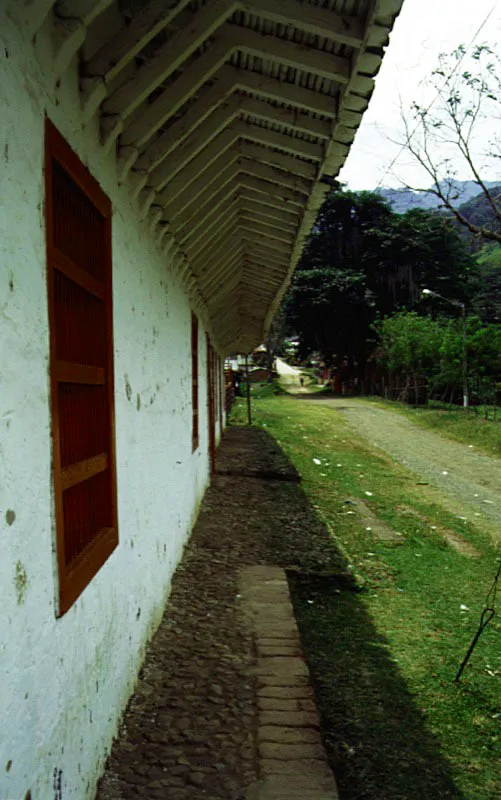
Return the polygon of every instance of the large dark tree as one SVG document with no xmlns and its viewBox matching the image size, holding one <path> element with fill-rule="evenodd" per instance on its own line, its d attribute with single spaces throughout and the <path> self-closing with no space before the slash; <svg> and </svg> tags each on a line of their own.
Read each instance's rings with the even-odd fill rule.
<svg viewBox="0 0 501 800">
<path fill-rule="evenodd" d="M 285 312 L 290 326 L 300 337 L 302 355 L 318 349 L 328 363 L 357 362 L 361 370 L 373 348 L 372 324 L 378 315 L 386 315 L 402 307 L 412 308 L 420 302 L 420 290 L 424 287 L 461 301 L 466 299 L 475 265 L 465 245 L 451 226 L 440 215 L 416 209 L 404 215 L 396 215 L 379 195 L 368 192 L 354 192 L 337 189 L 331 193 L 321 208 L 316 224 L 304 251 L 285 302 Z"/>
</svg>

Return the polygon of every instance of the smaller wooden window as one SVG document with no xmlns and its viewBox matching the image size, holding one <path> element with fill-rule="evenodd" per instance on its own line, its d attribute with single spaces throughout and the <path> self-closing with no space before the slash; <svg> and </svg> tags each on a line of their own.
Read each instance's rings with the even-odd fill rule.
<svg viewBox="0 0 501 800">
<path fill-rule="evenodd" d="M 192 450 L 194 451 L 198 448 L 199 442 L 199 396 L 198 373 L 198 318 L 192 312 L 191 329 L 191 362 L 192 384 Z"/>
<path fill-rule="evenodd" d="M 207 368 L 207 389 L 208 411 L 208 435 L 209 453 L 211 474 L 214 475 L 216 467 L 215 452 L 215 407 L 214 374 L 214 352 L 208 333 L 206 338 Z"/>
<path fill-rule="evenodd" d="M 96 182 L 53 125 L 46 121 L 46 217 L 48 308 L 49 312 L 53 466 L 59 586 L 59 613 L 63 614 L 75 601 L 107 559 L 118 543 L 115 462 L 111 260 L 111 203 Z"/>
</svg>

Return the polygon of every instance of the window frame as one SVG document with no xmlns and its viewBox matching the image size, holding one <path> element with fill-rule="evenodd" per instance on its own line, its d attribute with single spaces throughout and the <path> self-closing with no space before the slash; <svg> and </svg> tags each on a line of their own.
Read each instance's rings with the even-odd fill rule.
<svg viewBox="0 0 501 800">
<path fill-rule="evenodd" d="M 199 323 L 198 318 L 193 311 L 191 314 L 191 375 L 192 397 L 192 452 L 195 452 L 199 446 Z"/>
<path fill-rule="evenodd" d="M 50 398 L 52 438 L 52 474 L 54 497 L 59 605 L 57 616 L 65 614 L 96 575 L 118 545 L 118 524 L 116 466 L 114 389 L 114 356 L 113 333 L 111 227 L 112 208 L 110 200 L 70 146 L 50 120 L 46 117 L 45 128 L 45 208 L 49 342 Z M 108 436 L 107 467 L 109 474 L 111 525 L 101 530 L 97 535 L 76 557 L 70 565 L 66 564 L 63 496 L 64 488 L 68 488 L 67 477 L 65 482 L 61 465 L 61 429 L 59 413 L 59 384 L 64 383 L 82 383 L 88 385 L 104 382 L 107 389 L 107 424 Z M 77 365 L 59 361 L 56 357 L 55 275 L 57 271 L 89 293 L 101 292 L 105 312 L 106 340 L 105 368 Z M 53 168 L 54 160 L 75 183 L 99 212 L 104 221 L 105 254 L 105 276 L 102 282 L 98 281 L 58 249 L 54 241 Z M 83 482 L 81 469 L 85 462 L 80 462 L 78 472 L 78 484 Z"/>
</svg>

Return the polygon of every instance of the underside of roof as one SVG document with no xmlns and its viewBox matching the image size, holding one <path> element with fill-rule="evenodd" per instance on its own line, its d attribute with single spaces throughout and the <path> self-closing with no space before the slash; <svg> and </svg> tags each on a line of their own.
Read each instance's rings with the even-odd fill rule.
<svg viewBox="0 0 501 800">
<path fill-rule="evenodd" d="M 58 69 L 64 70 L 75 53 L 79 52 L 82 101 L 87 119 L 99 114 L 103 146 L 116 151 L 119 180 L 127 182 L 169 258 L 182 259 L 184 274 L 199 305 L 211 321 L 219 349 L 246 352 L 260 342 L 278 306 L 325 194 L 344 162 L 371 95 L 388 36 L 403 0 L 56 0 L 24 0 L 32 27 L 51 13 L 56 34 Z"/>
</svg>

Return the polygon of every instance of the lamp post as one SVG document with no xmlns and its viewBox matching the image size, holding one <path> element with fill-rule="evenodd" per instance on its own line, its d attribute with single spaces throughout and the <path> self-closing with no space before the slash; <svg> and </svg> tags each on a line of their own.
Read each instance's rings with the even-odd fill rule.
<svg viewBox="0 0 501 800">
<path fill-rule="evenodd" d="M 421 293 L 426 296 L 433 296 L 439 298 L 452 305 L 461 309 L 462 323 L 462 368 L 463 390 L 463 407 L 468 410 L 469 406 L 468 370 L 467 351 L 467 329 L 466 304 L 459 301 L 451 300 L 432 290 L 424 288 Z"/>
</svg>

